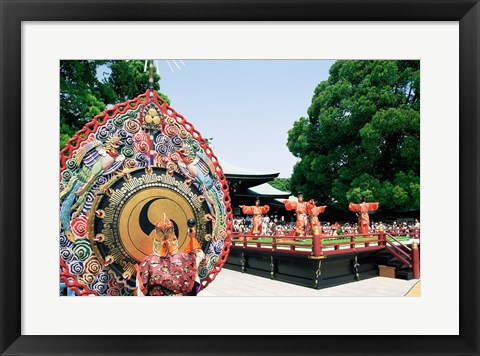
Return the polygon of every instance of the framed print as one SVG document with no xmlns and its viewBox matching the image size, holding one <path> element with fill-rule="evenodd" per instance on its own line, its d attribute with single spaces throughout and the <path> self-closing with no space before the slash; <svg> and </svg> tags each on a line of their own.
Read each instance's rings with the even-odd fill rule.
<svg viewBox="0 0 480 356">
<path fill-rule="evenodd" d="M 0 0 L 2 12 L 1 69 L 1 218 L 0 281 L 1 285 L 0 348 L 2 355 L 39 354 L 270 354 L 425 354 L 478 355 L 478 198 L 479 40 L 480 6 L 477 1 L 346 1 L 338 4 L 326 1 L 249 2 L 244 0 L 223 2 L 110 1 L 52 2 L 42 1 L 20 2 Z M 58 241 L 57 203 L 58 175 L 58 62 L 63 59 L 149 58 L 226 59 L 322 59 L 397 58 L 420 59 L 422 72 L 422 130 L 422 220 L 425 212 L 425 252 L 422 267 L 426 274 L 421 297 L 386 302 L 380 298 L 330 299 L 312 298 L 218 298 L 114 298 L 58 298 L 58 250 Z M 248 111 L 248 104 L 239 98 L 238 110 Z"/>
</svg>

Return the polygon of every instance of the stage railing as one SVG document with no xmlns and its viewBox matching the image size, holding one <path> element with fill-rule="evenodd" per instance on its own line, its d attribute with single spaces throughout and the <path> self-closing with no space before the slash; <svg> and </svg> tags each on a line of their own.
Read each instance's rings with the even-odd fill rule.
<svg viewBox="0 0 480 356">
<path fill-rule="evenodd" d="M 386 245 L 385 246 L 389 251 L 392 254 L 410 268 L 413 266 L 412 261 L 412 250 L 407 246 L 393 236 L 387 233 Z"/>
<path fill-rule="evenodd" d="M 399 239 L 400 236 L 407 236 L 414 244 L 418 244 L 420 237 L 420 229 L 415 228 L 413 229 L 393 229 L 386 231 L 374 232 L 366 234 L 348 234 L 335 236 L 325 235 L 313 235 L 302 237 L 292 235 L 266 235 L 254 236 L 250 234 L 232 233 L 232 247 L 237 248 L 260 251 L 268 251 L 279 253 L 297 255 L 303 255 L 310 258 L 324 258 L 330 255 L 335 255 L 363 251 L 385 249 L 410 268 L 414 268 L 415 264 L 419 265 L 418 254 L 418 250 L 412 249 Z"/>
<path fill-rule="evenodd" d="M 383 232 L 390 235 L 395 236 L 406 236 L 411 239 L 420 240 L 420 228 L 391 228 L 383 231 L 377 230 L 371 230 L 368 234 L 378 234 Z M 295 229 L 289 229 L 285 230 L 279 229 L 275 229 L 272 234 L 266 235 L 260 235 L 263 237 L 270 237 L 274 236 L 281 237 L 295 237 Z M 336 238 L 342 236 L 351 236 L 353 235 L 362 236 L 361 234 L 357 234 L 353 232 L 346 232 L 341 235 L 326 233 L 321 235 L 325 237 Z M 232 236 L 243 236 L 243 235 L 251 237 L 252 235 L 249 233 L 242 234 L 241 232 L 234 232 Z M 311 238 L 313 236 L 308 234 L 307 238 Z"/>
<path fill-rule="evenodd" d="M 421 240 L 420 239 L 420 228 L 393 228 L 385 230 L 385 232 L 393 236 L 407 236 L 411 239 Z"/>
</svg>

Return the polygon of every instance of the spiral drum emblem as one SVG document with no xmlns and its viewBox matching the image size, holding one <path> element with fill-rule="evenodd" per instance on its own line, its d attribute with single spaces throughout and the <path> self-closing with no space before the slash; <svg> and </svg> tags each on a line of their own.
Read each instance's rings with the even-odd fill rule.
<svg viewBox="0 0 480 356">
<path fill-rule="evenodd" d="M 193 209 L 186 200 L 179 194 L 167 188 L 149 188 L 140 192 L 130 199 L 125 205 L 119 217 L 119 230 L 120 238 L 128 253 L 139 262 L 146 256 L 152 253 L 153 240 L 155 233 L 154 225 L 161 217 L 164 211 L 174 224 L 179 244 L 179 250 L 183 249 L 187 242 L 187 228 L 186 221 L 190 218 L 195 216 Z"/>
<path fill-rule="evenodd" d="M 197 224 L 196 228 L 198 241 L 205 246 L 205 235 L 211 233 L 212 229 L 211 223 L 206 217 L 209 212 L 208 207 L 202 195 L 194 185 L 187 185 L 184 178 L 176 173 L 172 175 L 167 173 L 166 169 L 155 167 L 151 171 L 141 168 L 131 172 L 128 179 L 122 176 L 113 178 L 108 184 L 110 194 L 101 194 L 95 201 L 90 214 L 89 221 L 92 226 L 89 230 L 89 239 L 104 263 L 108 261 L 107 255 L 114 260 L 111 266 L 121 277 L 126 271 L 133 277 L 133 266 L 147 256 L 153 252 L 153 241 L 155 234 L 155 225 L 165 212 L 172 221 L 178 241 L 179 252 L 183 250 L 188 242 L 188 232 L 187 219 L 195 218 Z M 94 212 L 103 211 L 100 216 Z"/>
</svg>

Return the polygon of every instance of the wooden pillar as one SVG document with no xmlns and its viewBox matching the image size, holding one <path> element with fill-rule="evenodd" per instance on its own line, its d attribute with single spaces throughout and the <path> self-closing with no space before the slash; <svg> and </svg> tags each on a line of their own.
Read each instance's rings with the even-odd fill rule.
<svg viewBox="0 0 480 356">
<path fill-rule="evenodd" d="M 379 234 L 379 241 L 378 243 L 380 247 L 384 247 L 385 245 L 385 232 L 383 231 L 382 230 Z"/>
<path fill-rule="evenodd" d="M 316 228 L 313 235 L 312 240 L 312 252 L 313 256 L 318 257 L 323 255 L 322 251 L 322 247 L 321 236 L 320 232 L 318 228 Z"/>
<path fill-rule="evenodd" d="M 418 244 L 415 242 L 413 242 L 412 247 L 412 259 L 413 271 L 413 275 L 414 279 L 419 279 L 420 277 L 420 262 Z"/>
</svg>

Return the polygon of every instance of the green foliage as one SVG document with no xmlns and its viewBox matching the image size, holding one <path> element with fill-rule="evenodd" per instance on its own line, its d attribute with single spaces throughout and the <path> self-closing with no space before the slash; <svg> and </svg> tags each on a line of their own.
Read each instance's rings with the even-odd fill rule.
<svg viewBox="0 0 480 356">
<path fill-rule="evenodd" d="M 350 200 L 357 202 L 363 194 L 367 200 L 380 202 L 382 208 L 397 209 L 419 208 L 420 202 L 420 112 L 420 61 L 337 61 L 331 68 L 328 80 L 321 82 L 315 89 L 311 104 L 308 110 L 308 118 L 303 117 L 296 121 L 288 133 L 287 145 L 292 154 L 301 159 L 295 166 L 291 179 L 292 192 L 302 191 L 307 196 L 336 208 L 344 210 Z"/>
<path fill-rule="evenodd" d="M 290 192 L 290 178 L 275 178 L 274 180 L 269 182 L 270 185 L 277 189 L 282 190 L 280 191 Z"/>
<path fill-rule="evenodd" d="M 80 128 L 92 117 L 92 113 L 101 113 L 105 108 L 105 104 L 100 98 L 98 90 L 100 83 L 96 78 L 96 68 L 105 63 L 102 61 L 60 61 L 60 104 L 61 134 L 70 134 L 77 131 Z"/>
<path fill-rule="evenodd" d="M 110 65 L 111 74 L 107 81 L 111 86 L 117 97 L 117 102 L 122 102 L 126 100 L 131 99 L 143 93 L 148 89 L 149 83 L 149 71 L 144 71 L 144 60 L 131 60 L 129 61 L 112 61 Z M 160 76 L 154 70 L 154 76 L 155 90 L 159 89 L 158 81 L 160 80 Z"/>
<path fill-rule="evenodd" d="M 149 73 L 144 71 L 144 61 L 138 60 L 125 61 L 119 60 L 112 61 L 98 60 L 61 60 L 60 65 L 60 147 L 64 147 L 67 141 L 90 120 L 96 115 L 100 114 L 110 105 L 114 105 L 136 97 L 146 91 L 149 85 Z M 160 77 L 154 69 L 154 88 L 158 91 Z M 169 105 L 170 101 L 165 94 L 158 93 Z M 100 69 L 104 69 L 104 73 L 96 74 Z"/>
</svg>

